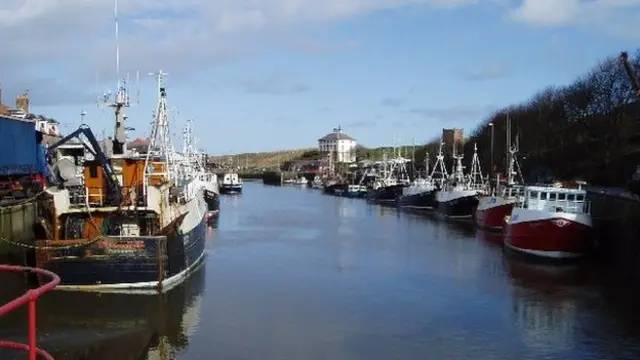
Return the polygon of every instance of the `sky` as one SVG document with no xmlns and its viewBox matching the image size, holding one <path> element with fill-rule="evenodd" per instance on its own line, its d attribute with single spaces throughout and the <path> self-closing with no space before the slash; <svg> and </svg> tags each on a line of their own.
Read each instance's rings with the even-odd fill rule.
<svg viewBox="0 0 640 360">
<path fill-rule="evenodd" d="M 121 79 L 128 75 L 132 104 L 127 111 L 131 139 L 148 136 L 158 95 L 152 72 L 162 70 L 168 73 L 165 81 L 175 147 L 181 146 L 181 130 L 187 120 L 192 120 L 198 146 L 211 155 L 315 147 L 318 139 L 339 126 L 364 146 L 423 143 L 440 135 L 443 128 L 462 127 L 467 134 L 496 109 L 527 100 L 538 91 L 550 85 L 566 85 L 608 56 L 615 56 L 624 49 L 634 53 L 640 42 L 640 0 L 194 0 L 119 0 L 118 7 Z M 97 100 L 107 91 L 115 92 L 117 84 L 114 0 L 1 0 L 0 5 L 0 80 L 3 102 L 12 104 L 17 94 L 29 91 L 32 111 L 60 120 L 62 132 L 69 133 L 81 124 L 81 112 L 86 112 L 85 120 L 97 134 L 113 134 L 113 112 Z"/>
</svg>

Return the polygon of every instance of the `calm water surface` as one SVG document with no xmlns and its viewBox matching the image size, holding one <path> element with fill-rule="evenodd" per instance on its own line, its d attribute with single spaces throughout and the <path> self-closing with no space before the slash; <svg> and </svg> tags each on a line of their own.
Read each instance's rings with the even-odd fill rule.
<svg viewBox="0 0 640 360">
<path fill-rule="evenodd" d="M 325 196 L 316 190 L 291 187 L 266 187 L 259 183 L 246 183 L 244 195 L 223 197 L 217 229 L 210 229 L 208 236 L 209 255 L 204 265 L 182 286 L 161 297 L 153 296 L 97 295 L 56 292 L 46 296 L 40 304 L 40 346 L 49 350 L 59 359 L 258 359 L 262 360 L 365 359 L 443 359 L 638 359 L 640 355 L 640 319 L 636 312 L 638 300 L 637 290 L 592 267 L 549 266 L 530 263 L 504 253 L 497 238 L 464 226 L 367 204 L 362 200 Z M 25 334 L 25 312 L 0 319 L 0 338 L 19 339 Z M 13 358 L 12 354 L 0 351 L 0 359 Z M 21 285 L 6 281 L 5 290 Z"/>
</svg>

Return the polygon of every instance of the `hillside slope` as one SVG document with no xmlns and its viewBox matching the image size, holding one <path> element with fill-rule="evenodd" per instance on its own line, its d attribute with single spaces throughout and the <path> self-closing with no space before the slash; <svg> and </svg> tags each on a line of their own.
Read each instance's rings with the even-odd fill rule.
<svg viewBox="0 0 640 360">
<path fill-rule="evenodd" d="M 232 155 L 209 156 L 207 161 L 222 165 L 227 165 L 232 161 L 234 166 L 239 166 L 243 168 L 262 169 L 277 168 L 279 164 L 281 164 L 287 161 L 305 159 L 309 159 L 311 160 L 317 158 L 317 149 L 311 148 L 307 148 L 305 149 L 301 149 L 285 150 L 272 152 L 244 153 Z"/>
<path fill-rule="evenodd" d="M 310 160 L 319 160 L 319 151 L 315 148 L 286 150 L 271 152 L 245 153 L 230 155 L 208 156 L 209 163 L 214 163 L 218 165 L 229 165 L 232 161 L 234 166 L 240 166 L 241 168 L 258 169 L 273 169 L 278 167 L 278 165 L 289 161 Z M 424 152 L 424 145 L 409 146 L 405 145 L 395 149 L 392 147 L 387 147 L 367 148 L 359 145 L 356 152 L 358 159 L 377 160 L 382 160 L 385 153 L 390 158 L 400 155 L 410 158 L 415 149 L 416 155 L 416 161 L 418 161 L 420 151 Z M 420 161 L 425 158 L 423 155 Z"/>
</svg>

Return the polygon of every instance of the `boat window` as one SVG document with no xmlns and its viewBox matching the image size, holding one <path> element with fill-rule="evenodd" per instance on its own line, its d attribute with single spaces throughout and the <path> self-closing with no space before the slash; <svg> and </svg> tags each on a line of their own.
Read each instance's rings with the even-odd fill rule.
<svg viewBox="0 0 640 360">
<path fill-rule="evenodd" d="M 536 199 L 538 197 L 538 193 L 536 191 L 532 191 L 529 193 L 529 197 L 533 199 Z"/>
<path fill-rule="evenodd" d="M 584 195 L 580 194 L 579 194 L 577 195 L 576 196 L 576 201 L 584 201 L 585 199 Z"/>
<path fill-rule="evenodd" d="M 564 201 L 566 198 L 566 194 L 562 193 L 558 193 L 557 196 L 558 201 Z"/>
<path fill-rule="evenodd" d="M 557 195 L 556 193 L 549 193 L 549 198 L 547 198 L 551 201 L 556 201 Z"/>
<path fill-rule="evenodd" d="M 97 178 L 98 176 L 98 166 L 95 164 L 91 164 L 89 167 L 90 177 L 93 178 Z"/>
<path fill-rule="evenodd" d="M 540 192 L 540 200 L 546 200 L 547 198 L 547 194 L 546 192 L 542 192 L 541 194 Z"/>
<path fill-rule="evenodd" d="M 567 200 L 569 201 L 573 201 L 575 200 L 575 196 L 572 194 L 567 194 Z"/>
</svg>

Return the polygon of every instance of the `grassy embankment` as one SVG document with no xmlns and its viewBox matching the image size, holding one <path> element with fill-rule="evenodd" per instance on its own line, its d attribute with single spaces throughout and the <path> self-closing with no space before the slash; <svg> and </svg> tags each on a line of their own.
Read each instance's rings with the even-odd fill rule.
<svg viewBox="0 0 640 360">
<path fill-rule="evenodd" d="M 287 167 L 287 165 L 292 163 L 319 160 L 319 150 L 312 148 L 303 149 L 285 150 L 272 152 L 246 153 L 231 155 L 209 156 L 209 161 L 223 166 L 231 164 L 235 167 L 240 166 L 243 178 L 261 178 L 264 171 L 278 171 L 282 166 Z M 393 157 L 394 151 L 392 147 L 367 148 L 359 145 L 357 152 L 358 159 L 381 160 L 385 151 L 389 157 Z M 399 151 L 407 157 L 410 157 L 413 146 L 402 146 Z M 422 146 L 414 146 L 418 149 Z"/>
</svg>

